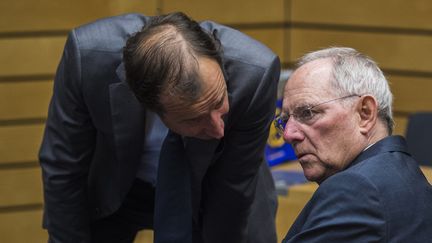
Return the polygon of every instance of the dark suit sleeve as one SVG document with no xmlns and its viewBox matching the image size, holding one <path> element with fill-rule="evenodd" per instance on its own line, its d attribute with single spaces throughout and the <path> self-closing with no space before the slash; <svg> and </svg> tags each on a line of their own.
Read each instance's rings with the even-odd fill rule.
<svg viewBox="0 0 432 243">
<path fill-rule="evenodd" d="M 382 205 L 379 198 L 380 193 L 372 183 L 363 177 L 356 174 L 349 173 L 342 175 L 338 175 L 331 177 L 321 185 L 289 231 L 283 243 L 295 243 L 347 242 L 387 242 L 382 237 L 386 235 L 385 221 L 384 217 L 385 213 L 385 205 Z"/>
<path fill-rule="evenodd" d="M 81 76 L 81 59 L 77 41 L 73 30 L 67 40 L 63 55 L 56 74 L 52 99 L 49 108 L 45 131 L 39 155 L 43 179 L 45 207 L 44 216 L 44 226 L 48 229 L 50 242 L 89 242 L 89 216 L 86 190 L 89 164 L 94 149 L 95 131 L 85 105 L 81 88 L 82 83 Z"/>
<path fill-rule="evenodd" d="M 204 242 L 231 242 L 235 243 L 248 242 L 248 219 L 251 213 L 251 206 L 253 202 L 258 178 L 258 170 L 263 161 L 264 151 L 269 131 L 270 124 L 274 117 L 277 85 L 280 72 L 280 65 L 278 57 L 274 57 L 270 66 L 257 77 L 259 83 L 251 89 L 250 101 L 245 110 L 234 112 L 242 112 L 238 121 L 225 135 L 223 152 L 216 164 L 208 173 L 207 190 L 203 215 L 203 226 Z M 244 73 L 239 75 L 248 75 Z"/>
</svg>

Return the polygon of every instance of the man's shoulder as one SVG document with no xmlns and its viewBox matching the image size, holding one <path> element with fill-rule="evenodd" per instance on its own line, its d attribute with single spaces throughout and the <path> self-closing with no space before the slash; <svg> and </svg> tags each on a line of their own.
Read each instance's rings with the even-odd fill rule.
<svg viewBox="0 0 432 243">
<path fill-rule="evenodd" d="M 379 192 L 380 195 L 384 195 L 386 191 L 391 190 L 391 188 L 400 188 L 404 187 L 401 178 L 406 179 L 415 176 L 417 181 L 418 174 L 412 174 L 403 168 L 410 168 L 412 171 L 416 165 L 414 160 L 406 154 L 399 152 L 387 152 L 383 153 L 378 153 L 330 177 L 322 183 L 320 187 L 324 185 L 327 187 L 338 188 L 344 185 L 349 185 L 348 189 L 352 188 L 353 191 L 358 191 L 365 190 Z"/>
<path fill-rule="evenodd" d="M 201 26 L 220 41 L 223 48 L 223 52 L 224 58 L 235 60 L 243 63 L 266 68 L 278 57 L 272 50 L 262 43 L 251 37 L 233 28 L 210 21 L 201 22 Z"/>
<path fill-rule="evenodd" d="M 127 14 L 110 17 L 102 18 L 80 26 L 76 28 L 72 31 L 79 44 L 80 49 L 110 51 L 119 51 L 124 45 L 126 40 L 133 34 L 140 30 L 149 17 L 144 16 L 136 13 L 130 13 L 132 14 Z"/>
</svg>

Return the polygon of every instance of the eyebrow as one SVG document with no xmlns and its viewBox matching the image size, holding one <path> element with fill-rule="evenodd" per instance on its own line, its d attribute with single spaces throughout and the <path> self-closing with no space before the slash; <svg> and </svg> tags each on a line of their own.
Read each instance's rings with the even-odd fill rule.
<svg viewBox="0 0 432 243">
<path fill-rule="evenodd" d="M 280 113 L 293 114 L 291 113 L 297 110 L 308 109 L 309 109 L 314 106 L 314 104 L 302 103 L 301 103 L 297 105 L 291 110 L 291 112 L 286 111 L 288 110 L 282 110 L 282 112 Z"/>
</svg>

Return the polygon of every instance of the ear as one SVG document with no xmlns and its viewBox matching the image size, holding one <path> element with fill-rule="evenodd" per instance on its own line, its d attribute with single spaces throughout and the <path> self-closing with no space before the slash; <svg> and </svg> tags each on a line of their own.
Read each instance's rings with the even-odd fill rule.
<svg viewBox="0 0 432 243">
<path fill-rule="evenodd" d="M 360 131 L 362 134 L 366 134 L 370 132 L 371 130 L 375 125 L 377 121 L 378 111 L 378 106 L 377 101 L 373 96 L 367 95 L 363 95 L 360 99 L 357 109 L 360 119 L 359 123 L 359 127 Z"/>
</svg>

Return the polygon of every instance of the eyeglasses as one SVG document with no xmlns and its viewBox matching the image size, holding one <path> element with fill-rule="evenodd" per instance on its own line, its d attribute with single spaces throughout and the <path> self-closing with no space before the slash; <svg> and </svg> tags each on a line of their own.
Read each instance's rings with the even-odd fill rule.
<svg viewBox="0 0 432 243">
<path fill-rule="evenodd" d="M 313 119 L 317 113 L 317 112 L 313 110 L 315 108 L 321 105 L 335 101 L 348 98 L 355 97 L 361 97 L 361 95 L 353 94 L 354 95 L 350 95 L 326 101 L 313 105 L 309 105 L 296 108 L 291 114 L 287 113 L 282 113 L 275 117 L 274 121 L 274 125 L 280 135 L 283 135 L 286 125 L 291 116 L 292 117 L 300 123 L 306 124 L 307 123 L 313 120 Z"/>
</svg>

